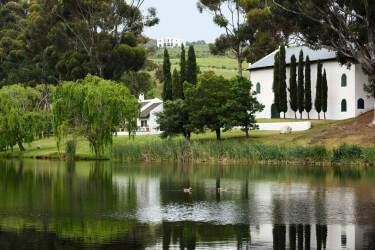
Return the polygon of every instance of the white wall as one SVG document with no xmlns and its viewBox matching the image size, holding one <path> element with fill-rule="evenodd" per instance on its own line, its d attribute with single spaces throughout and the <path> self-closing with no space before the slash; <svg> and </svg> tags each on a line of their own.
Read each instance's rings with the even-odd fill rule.
<svg viewBox="0 0 375 250">
<path fill-rule="evenodd" d="M 357 107 L 357 96 L 359 95 L 363 96 L 363 85 L 355 83 L 361 81 L 358 79 L 367 79 L 363 72 L 356 71 L 356 67 L 347 68 L 334 61 L 323 62 L 323 70 L 325 69 L 327 73 L 328 89 L 328 109 L 326 115 L 327 119 L 338 120 L 346 119 L 354 117 L 358 115 Z M 253 88 L 254 92 L 258 81 L 261 85 L 261 92 L 258 96 L 258 100 L 265 105 L 265 110 L 257 115 L 257 118 L 271 118 L 271 106 L 274 99 L 274 95 L 272 90 L 273 78 L 273 68 L 268 68 L 266 69 L 254 70 L 250 72 L 250 79 L 253 84 Z M 312 100 L 313 108 L 310 114 L 310 119 L 317 119 L 318 115 L 314 107 L 316 87 L 317 71 L 317 65 L 314 61 L 311 65 Z M 290 109 L 289 100 L 289 91 L 288 94 L 288 111 L 286 115 L 287 118 L 294 118 L 294 112 Z M 341 77 L 344 72 L 347 76 L 347 87 L 341 87 Z M 341 101 L 346 98 L 347 104 L 347 112 L 341 112 Z M 372 107 L 374 100 L 366 100 L 364 97 L 366 107 Z M 289 86 L 290 67 L 287 67 L 287 85 Z M 307 113 L 303 111 L 303 118 L 307 119 Z M 323 113 L 321 113 L 321 117 L 323 117 Z"/>
<path fill-rule="evenodd" d="M 356 95 L 356 114 L 357 116 L 374 108 L 374 98 L 370 98 L 367 93 L 364 89 L 365 84 L 369 83 L 368 82 L 368 78 L 366 74 L 365 75 L 360 65 L 356 65 L 351 67 L 355 67 L 356 91 L 355 89 Z M 357 101 L 360 97 L 361 98 L 365 101 L 365 108 L 364 110 L 358 109 L 357 105 Z"/>
<path fill-rule="evenodd" d="M 159 127 L 159 125 L 156 121 L 157 117 L 156 116 L 157 114 L 163 111 L 163 103 L 157 107 L 150 113 L 150 117 L 148 123 L 148 124 L 150 128 L 150 132 L 155 133 L 159 133 L 160 131 L 158 127 Z"/>
<path fill-rule="evenodd" d="M 287 126 L 291 128 L 292 130 L 292 132 L 299 131 L 305 131 L 310 129 L 311 127 L 311 122 L 307 121 L 305 122 L 285 122 L 261 123 L 257 123 L 258 127 L 259 125 L 259 130 L 264 131 L 280 131 Z"/>
</svg>

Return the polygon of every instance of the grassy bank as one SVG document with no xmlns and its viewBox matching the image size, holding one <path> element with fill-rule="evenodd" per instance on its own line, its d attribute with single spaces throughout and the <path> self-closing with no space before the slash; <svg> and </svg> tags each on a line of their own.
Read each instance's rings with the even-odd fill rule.
<svg viewBox="0 0 375 250">
<path fill-rule="evenodd" d="M 190 143 L 179 137 L 169 140 L 164 140 L 157 136 L 137 136 L 134 140 L 130 140 L 126 137 L 113 137 L 113 148 L 107 151 L 101 159 L 111 159 L 121 161 L 168 161 L 191 162 L 237 162 L 260 161 L 277 161 L 307 163 L 315 162 L 322 163 L 341 161 L 363 163 L 375 162 L 375 151 L 374 147 L 375 135 L 375 129 L 367 126 L 372 119 L 373 112 L 369 112 L 357 118 L 343 121 L 312 121 L 312 129 L 308 131 L 296 132 L 287 135 L 283 135 L 276 131 L 252 131 L 249 138 L 245 137 L 243 132 L 239 130 L 234 130 L 223 133 L 223 141 L 219 142 L 215 141 L 215 133 L 209 132 L 202 134 L 193 134 Z M 36 141 L 26 146 L 26 151 L 21 153 L 16 149 L 11 152 L 0 153 L 0 157 L 7 158 L 22 158 L 55 159 L 60 157 L 54 137 Z M 84 160 L 96 159 L 95 155 L 91 151 L 86 140 L 80 138 L 77 143 L 77 158 Z M 258 122 L 280 122 L 284 119 L 260 120 Z M 345 143 L 358 146 L 339 146 Z"/>
<path fill-rule="evenodd" d="M 331 163 L 340 162 L 364 164 L 372 164 L 375 160 L 375 148 L 367 148 L 354 145 L 343 144 L 337 147 L 330 149 L 322 145 L 303 146 L 289 145 L 252 144 L 229 140 L 219 142 L 211 141 L 194 141 L 190 142 L 183 140 L 171 140 L 167 141 L 156 141 L 148 143 L 130 143 L 122 145 L 114 145 L 111 152 L 111 159 L 119 161 L 135 161 L 158 162 L 167 161 L 197 163 L 207 162 L 216 163 L 240 163 L 253 162 L 276 163 L 331 164 Z"/>
</svg>

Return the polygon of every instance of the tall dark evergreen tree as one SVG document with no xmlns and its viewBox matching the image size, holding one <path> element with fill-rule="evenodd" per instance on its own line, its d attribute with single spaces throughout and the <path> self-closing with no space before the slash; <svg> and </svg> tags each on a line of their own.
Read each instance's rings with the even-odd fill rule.
<svg viewBox="0 0 375 250">
<path fill-rule="evenodd" d="M 315 107 L 316 111 L 318 114 L 318 118 L 320 121 L 320 114 L 322 110 L 322 73 L 322 65 L 320 61 L 318 61 L 318 63 L 317 68 L 318 66 L 317 75 L 316 90 Z"/>
<path fill-rule="evenodd" d="M 288 109 L 287 98 L 287 93 L 286 74 L 286 64 L 285 60 L 286 56 L 285 46 L 283 44 L 280 48 L 279 65 L 279 75 L 280 73 L 279 80 L 279 92 L 278 90 L 279 98 L 279 109 L 282 113 L 283 111 L 284 118 L 285 120 L 286 113 Z"/>
<path fill-rule="evenodd" d="M 164 51 L 163 70 L 163 76 L 164 80 L 163 91 L 162 96 L 164 101 L 171 100 L 173 99 L 172 86 L 171 66 L 168 50 L 166 48 Z"/>
<path fill-rule="evenodd" d="M 326 70 L 324 70 L 322 81 L 322 110 L 324 113 L 324 119 L 326 119 L 326 114 L 328 106 L 327 104 L 328 96 L 328 86 Z"/>
<path fill-rule="evenodd" d="M 274 61 L 273 80 L 273 84 L 274 100 L 274 104 L 277 109 L 278 112 L 280 112 L 279 108 L 280 106 L 279 86 L 280 84 L 280 72 L 279 74 L 280 63 L 279 56 L 280 56 L 279 52 L 277 52 L 274 57 Z"/>
<path fill-rule="evenodd" d="M 311 69 L 309 56 L 306 57 L 305 68 L 305 95 L 304 106 L 308 116 L 308 119 L 311 119 L 310 118 L 309 114 L 312 109 L 312 103 L 311 84 Z"/>
<path fill-rule="evenodd" d="M 174 69 L 172 76 L 172 92 L 173 100 L 179 99 L 183 99 L 183 86 L 181 81 L 180 80 L 180 74 L 177 69 Z"/>
<path fill-rule="evenodd" d="M 292 55 L 291 59 L 290 70 L 289 88 L 290 98 L 290 105 L 291 109 L 295 112 L 295 119 L 297 118 L 296 113 L 298 109 L 297 101 L 298 97 L 297 80 L 297 66 L 296 59 L 295 55 Z"/>
<path fill-rule="evenodd" d="M 297 89 L 298 87 L 298 93 L 297 104 L 300 115 L 301 120 L 302 118 L 302 114 L 304 110 L 304 60 L 303 62 L 304 58 L 303 51 L 301 50 L 299 55 L 298 70 L 298 84 Z"/>
<path fill-rule="evenodd" d="M 184 45 L 182 43 L 181 47 L 180 64 L 180 80 L 182 84 L 186 81 L 186 53 Z"/>
<path fill-rule="evenodd" d="M 192 44 L 191 46 L 189 46 L 187 63 L 186 68 L 186 81 L 190 83 L 195 85 L 197 82 L 197 65 L 195 52 L 194 47 Z"/>
</svg>

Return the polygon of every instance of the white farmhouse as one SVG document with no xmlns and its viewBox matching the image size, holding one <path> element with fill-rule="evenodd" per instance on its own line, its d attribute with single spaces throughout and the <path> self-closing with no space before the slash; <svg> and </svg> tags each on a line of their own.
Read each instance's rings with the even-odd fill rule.
<svg viewBox="0 0 375 250">
<path fill-rule="evenodd" d="M 159 125 L 156 121 L 156 114 L 163 111 L 163 102 L 159 98 L 149 99 L 144 99 L 144 95 L 142 93 L 139 97 L 139 101 L 141 105 L 140 116 L 138 120 L 137 121 L 137 134 L 160 134 L 161 132 L 159 129 Z"/>
<path fill-rule="evenodd" d="M 304 46 L 299 47 L 291 47 L 286 49 L 287 77 L 287 84 L 289 87 L 290 63 L 290 59 L 293 54 L 296 56 L 298 64 L 299 53 L 302 49 L 304 57 L 309 56 L 311 63 L 312 102 L 314 107 L 310 113 L 310 118 L 317 119 L 318 115 L 314 108 L 317 73 L 317 63 L 319 59 L 322 63 L 327 73 L 328 89 L 328 110 L 326 114 L 327 119 L 338 120 L 352 118 L 374 108 L 374 98 L 368 98 L 367 94 L 364 90 L 364 85 L 368 83 L 368 79 L 359 65 L 352 65 L 349 69 L 346 65 L 342 65 L 337 61 L 335 52 L 324 49 L 314 50 Z M 257 118 L 276 118 L 281 115 L 276 111 L 274 104 L 273 83 L 273 75 L 274 57 L 278 50 L 277 50 L 249 66 L 250 75 L 250 79 L 253 84 L 253 90 L 257 92 L 258 101 L 265 106 L 264 110 L 256 115 Z M 294 118 L 294 112 L 290 109 L 289 100 L 289 91 L 288 94 L 288 111 L 286 114 L 286 118 Z M 303 112 L 303 118 L 307 118 L 307 113 Z"/>
<path fill-rule="evenodd" d="M 157 47 L 160 48 L 180 48 L 183 43 L 185 46 L 185 42 L 181 39 L 177 38 L 167 37 L 166 38 L 162 38 L 157 40 Z"/>
</svg>

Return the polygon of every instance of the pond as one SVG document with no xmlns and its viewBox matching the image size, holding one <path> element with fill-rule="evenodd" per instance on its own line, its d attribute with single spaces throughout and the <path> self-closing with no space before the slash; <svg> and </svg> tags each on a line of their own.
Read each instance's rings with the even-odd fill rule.
<svg viewBox="0 0 375 250">
<path fill-rule="evenodd" d="M 0 162 L 0 249 L 375 249 L 375 169 L 334 167 L 330 168 L 282 166 L 213 166 L 142 165 L 107 162 L 78 162 L 74 164 L 54 161 L 4 161 Z M 191 192 L 185 190 L 191 186 Z"/>
</svg>

